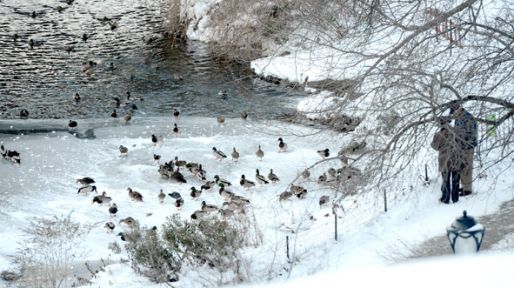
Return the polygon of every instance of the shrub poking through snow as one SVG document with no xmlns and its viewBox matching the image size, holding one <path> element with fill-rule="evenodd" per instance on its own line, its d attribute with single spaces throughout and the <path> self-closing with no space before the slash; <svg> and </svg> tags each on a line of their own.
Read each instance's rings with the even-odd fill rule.
<svg viewBox="0 0 514 288">
<path fill-rule="evenodd" d="M 255 222 L 245 215 L 236 220 L 224 221 L 214 217 L 208 217 L 193 221 L 183 220 L 178 216 L 169 216 L 160 233 L 151 229 L 145 232 L 135 231 L 136 235 L 142 235 L 137 239 L 127 241 L 126 248 L 135 271 L 150 278 L 152 281 L 160 283 L 178 280 L 177 274 L 183 265 L 194 266 L 201 266 L 215 270 L 220 276 L 220 284 L 235 283 L 241 282 L 247 279 L 245 266 L 240 251 L 244 247 L 261 244 L 262 236 L 254 224 Z"/>
<path fill-rule="evenodd" d="M 22 243 L 15 257 L 15 261 L 20 267 L 23 274 L 18 282 L 24 287 L 50 287 L 54 288 L 59 287 L 72 287 L 76 279 L 73 279 L 73 264 L 84 257 L 86 253 L 82 249 L 81 241 L 86 235 L 90 229 L 72 221 L 70 215 L 65 217 L 41 218 L 35 218 L 24 231 L 27 239 Z"/>
</svg>

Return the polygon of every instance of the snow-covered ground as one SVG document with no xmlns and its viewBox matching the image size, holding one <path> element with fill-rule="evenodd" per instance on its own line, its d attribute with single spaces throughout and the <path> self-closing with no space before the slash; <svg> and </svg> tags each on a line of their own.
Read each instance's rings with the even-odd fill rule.
<svg viewBox="0 0 514 288">
<path fill-rule="evenodd" d="M 383 212 L 383 200 L 374 193 L 349 197 L 343 203 L 344 212 L 338 210 L 338 241 L 334 241 L 334 218 L 329 207 L 319 207 L 318 200 L 321 195 L 335 196 L 330 188 L 316 183 L 317 177 L 330 167 L 340 167 L 339 160 L 329 161 L 314 169 L 310 180 L 299 179 L 297 183 L 305 186 L 309 191 L 305 199 L 290 199 L 280 204 L 278 196 L 301 171 L 322 158 L 315 151 L 326 148 L 335 151 L 350 139 L 330 132 L 317 133 L 309 128 L 273 121 L 263 121 L 228 119 L 224 127 L 219 127 L 214 118 L 183 118 L 179 120 L 180 134 L 172 134 L 172 118 L 136 117 L 131 124 L 125 125 L 109 120 L 84 120 L 79 123 L 80 131 L 94 126 L 96 139 L 79 139 L 66 132 L 2 137 L 1 142 L 8 148 L 21 152 L 22 163 L 19 167 L 3 160 L 0 164 L 2 197 L 6 197 L 10 205 L 2 208 L 0 235 L 5 241 L 0 247 L 0 271 L 12 267 L 8 256 L 14 253 L 21 238 L 21 231 L 33 216 L 71 215 L 72 220 L 94 226 L 82 243 L 88 257 L 83 260 L 109 259 L 115 262 L 126 257 L 125 251 L 117 255 L 108 249 L 108 243 L 116 241 L 123 247 L 123 243 L 115 234 L 128 228 L 117 223 L 114 233 L 105 233 L 104 222 L 112 220 L 107 207 L 91 203 L 92 196 L 78 195 L 76 179 L 85 176 L 94 177 L 99 193 L 106 191 L 118 205 L 120 211 L 114 221 L 130 216 L 139 220 L 142 226 L 160 226 L 167 216 L 178 213 L 185 218 L 199 208 L 202 200 L 219 206 L 224 200 L 215 192 L 204 192 L 197 202 L 188 195 L 190 186 L 200 187 L 201 183 L 184 170 L 188 184 L 176 184 L 160 177 L 153 154 L 162 155 L 161 163 L 177 156 L 182 159 L 203 164 L 209 181 L 217 174 L 233 182 L 231 190 L 251 199 L 251 207 L 263 236 L 263 243 L 260 247 L 244 249 L 244 255 L 248 281 L 253 284 L 317 274 L 321 272 L 332 273 L 365 267 L 379 267 L 407 256 L 413 247 L 430 237 L 443 234 L 447 226 L 465 209 L 473 216 L 494 212 L 503 201 L 512 199 L 512 179 L 481 179 L 476 182 L 476 196 L 463 198 L 456 205 L 442 205 L 437 200 L 440 195 L 438 179 L 427 187 L 423 186 L 417 170 L 407 174 L 413 178 L 398 181 L 389 193 L 389 211 Z M 135 275 L 128 264 L 112 264 L 93 281 L 95 287 L 151 287 L 149 280 Z M 200 287 L 209 283 L 218 283 L 218 275 L 205 267 L 192 269 L 185 267 L 175 287 Z M 247 191 L 238 185 L 241 173 L 254 180 L 256 168 L 266 176 L 271 168 L 281 178 L 279 183 L 260 186 Z M 177 212 L 169 196 L 162 205 L 156 197 L 161 188 L 165 193 L 180 192 L 185 200 L 183 211 Z M 235 146 L 242 156 L 237 164 L 227 159 L 220 162 L 212 155 L 212 147 L 217 147 L 228 155 Z M 145 200 L 141 203 L 132 202 L 127 193 L 128 186 L 141 192 Z M 285 236 L 290 237 L 291 257 L 295 260 L 293 265 L 287 262 Z M 288 152 L 278 153 L 278 137 L 282 137 L 289 146 Z M 66 121 L 49 120 L 33 122 L 48 126 L 66 125 Z M 419 164 L 429 157 L 436 159 L 436 154 L 427 150 L 420 152 Z M 165 137 L 161 145 L 155 147 L 151 141 L 151 134 Z M 265 155 L 260 162 L 255 155 L 258 145 L 262 145 Z M 129 147 L 128 156 L 120 158 L 119 144 Z M 430 161 L 430 171 L 435 171 L 435 161 Z M 23 122 L 10 121 L 1 123 L 15 125 Z M 501 251 L 512 248 L 507 241 Z M 441 250 L 450 251 L 448 245 Z M 513 261 L 513 257 L 501 261 Z"/>
</svg>

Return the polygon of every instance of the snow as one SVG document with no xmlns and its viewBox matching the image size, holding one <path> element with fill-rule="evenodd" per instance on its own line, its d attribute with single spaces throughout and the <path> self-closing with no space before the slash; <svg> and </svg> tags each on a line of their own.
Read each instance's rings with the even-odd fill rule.
<svg viewBox="0 0 514 288">
<path fill-rule="evenodd" d="M 107 248 L 110 242 L 123 243 L 115 234 L 128 228 L 116 222 L 130 215 L 146 227 L 159 226 L 171 214 L 178 213 L 169 197 L 160 205 L 157 195 L 162 188 L 166 194 L 177 190 L 186 200 L 180 215 L 185 218 L 200 207 L 201 199 L 219 206 L 223 200 L 214 192 L 204 192 L 197 202 L 189 198 L 189 186 L 199 187 L 201 183 L 184 170 L 188 184 L 177 184 L 161 178 L 153 154 L 162 155 L 161 162 L 170 160 L 177 156 L 181 159 L 202 163 L 210 181 L 217 174 L 233 183 L 231 190 L 250 199 L 263 239 L 262 246 L 245 249 L 243 254 L 249 283 L 264 284 L 269 277 L 275 281 L 283 281 L 321 272 L 365 269 L 389 271 L 388 265 L 409 254 L 410 250 L 428 238 L 444 234 L 447 226 L 466 209 L 470 215 L 477 216 L 496 211 L 501 203 L 512 198 L 512 179 L 479 179 L 475 182 L 477 195 L 464 199 L 453 205 L 443 205 L 437 202 L 439 195 L 439 179 L 427 187 L 422 186 L 422 180 L 414 177 L 409 181 L 394 183 L 397 187 L 389 192 L 389 211 L 383 212 L 382 200 L 371 193 L 347 197 L 342 203 L 345 211 L 338 211 L 338 241 L 334 240 L 334 218 L 329 207 L 319 207 L 318 200 L 321 195 L 335 196 L 331 188 L 316 183 L 316 178 L 330 167 L 339 167 L 339 160 L 328 161 L 315 168 L 309 181 L 300 179 L 296 181 L 309 190 L 306 199 L 290 199 L 280 204 L 277 197 L 302 170 L 321 159 L 316 151 L 327 147 L 334 152 L 350 140 L 350 136 L 341 137 L 332 132 L 318 133 L 310 128 L 274 121 L 258 121 L 235 119 L 227 119 L 224 127 L 219 127 L 215 118 L 185 117 L 179 120 L 180 134 L 172 134 L 172 119 L 157 117 L 136 117 L 130 125 L 124 125 L 112 120 L 94 119 L 80 121 L 80 131 L 91 128 L 95 130 L 96 139 L 79 139 L 66 132 L 61 132 L 14 136 L 4 135 L 0 139 L 7 149 L 16 149 L 21 152 L 22 165 L 18 166 L 6 161 L 0 161 L 2 194 L 7 197 L 10 204 L 2 210 L 0 237 L 10 240 L 0 247 L 0 271 L 11 267 L 9 255 L 14 253 L 21 238 L 23 228 L 33 216 L 71 215 L 72 220 L 94 227 L 82 242 L 88 261 L 106 259 L 115 262 L 92 281 L 102 287 L 153 287 L 147 279 L 134 275 L 129 264 L 115 264 L 122 258 L 126 258 L 125 252 L 116 255 Z M 113 220 L 107 211 L 107 207 L 91 203 L 92 196 L 77 195 L 78 186 L 76 179 L 85 176 L 94 177 L 99 194 L 105 190 L 121 210 Z M 191 269 L 186 267 L 174 287 L 199 287 L 218 280 L 217 275 L 205 267 Z M 256 167 L 266 176 L 271 167 L 281 179 L 280 183 L 256 187 L 247 191 L 237 185 L 241 174 L 253 181 Z M 212 154 L 213 145 L 229 156 L 232 147 L 236 147 L 242 156 L 237 164 L 227 159 L 219 162 Z M 66 120 L 31 120 L 35 126 L 66 127 Z M 127 186 L 143 193 L 144 203 L 131 202 L 127 194 Z M 292 267 L 285 256 L 285 236 L 289 236 L 291 255 L 295 262 Z M 0 121 L 3 127 L 21 127 L 26 121 Z M 114 233 L 107 233 L 102 226 L 107 221 L 113 221 L 117 224 Z M 282 137 L 289 147 L 287 152 L 278 153 L 278 137 Z M 163 143 L 155 147 L 150 141 L 151 134 L 164 137 Z M 507 239 L 498 245 L 500 251 L 512 249 L 512 241 Z M 266 153 L 262 162 L 254 154 L 259 144 Z M 119 144 L 129 148 L 128 156 L 120 157 L 118 149 Z M 435 153 L 425 152 L 424 157 L 435 157 Z M 435 171 L 435 160 L 430 165 L 430 171 Z M 497 180 L 493 193 L 489 187 Z M 449 246 L 440 248 L 449 253 Z M 202 277 L 194 276 L 201 271 Z"/>
</svg>

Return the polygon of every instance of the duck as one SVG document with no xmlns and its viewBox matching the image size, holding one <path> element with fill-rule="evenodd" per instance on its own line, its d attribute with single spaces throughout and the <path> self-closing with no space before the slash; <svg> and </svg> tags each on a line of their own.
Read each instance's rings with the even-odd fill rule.
<svg viewBox="0 0 514 288">
<path fill-rule="evenodd" d="M 20 112 L 20 118 L 23 119 L 28 119 L 29 115 L 29 111 L 26 109 L 21 109 Z"/>
<path fill-rule="evenodd" d="M 91 36 L 85 33 L 83 33 L 81 38 L 83 38 L 81 39 L 85 42 L 87 42 L 87 41 L 89 38 Z"/>
<path fill-rule="evenodd" d="M 201 210 L 207 212 L 213 212 L 218 210 L 218 207 L 214 205 L 210 205 L 206 204 L 206 201 L 202 201 L 201 206 Z"/>
<path fill-rule="evenodd" d="M 329 149 L 327 147 L 326 149 L 320 150 L 317 151 L 318 154 L 324 159 L 328 157 L 329 157 L 330 153 Z"/>
<path fill-rule="evenodd" d="M 245 175 L 243 175 L 245 174 L 241 175 L 240 184 L 242 186 L 247 189 L 248 189 L 255 186 L 255 183 L 249 180 L 245 179 Z"/>
<path fill-rule="evenodd" d="M 292 192 L 286 191 L 284 192 L 282 192 L 279 196 L 279 201 L 284 201 L 288 199 L 294 195 Z"/>
<path fill-rule="evenodd" d="M 115 224 L 114 223 L 109 221 L 110 222 L 106 222 L 104 226 L 104 228 L 108 231 L 106 232 L 112 233 L 115 228 Z"/>
<path fill-rule="evenodd" d="M 201 196 L 202 190 L 198 190 L 193 186 L 190 188 L 191 192 L 190 194 L 193 199 L 196 200 Z"/>
<path fill-rule="evenodd" d="M 244 120 L 247 120 L 248 116 L 248 113 L 246 111 L 242 111 L 241 113 L 240 111 L 240 118 Z"/>
<path fill-rule="evenodd" d="M 83 185 L 90 185 L 94 183 L 96 183 L 94 179 L 90 177 L 82 177 L 84 178 L 77 179 L 77 183 L 79 183 Z"/>
<path fill-rule="evenodd" d="M 238 162 L 238 160 L 240 156 L 239 152 L 237 151 L 235 147 L 234 146 L 231 154 L 232 159 L 234 162 Z"/>
<path fill-rule="evenodd" d="M 294 194 L 296 195 L 301 193 L 304 192 L 305 188 L 301 186 L 292 184 L 290 188 L 290 191 Z"/>
<path fill-rule="evenodd" d="M 301 172 L 301 176 L 305 179 L 308 179 L 310 176 L 310 171 L 307 169 L 306 169 Z"/>
<path fill-rule="evenodd" d="M 121 154 L 121 156 L 126 156 L 128 153 L 128 148 L 122 145 L 120 145 L 119 148 L 119 150 Z"/>
<path fill-rule="evenodd" d="M 223 126 L 225 121 L 225 119 L 224 115 L 219 115 L 217 118 L 217 123 L 221 126 Z"/>
<path fill-rule="evenodd" d="M 284 152 L 286 151 L 288 147 L 286 143 L 285 143 L 281 137 L 279 138 L 278 139 L 279 143 L 278 145 L 279 149 L 278 152 Z"/>
<path fill-rule="evenodd" d="M 274 175 L 273 169 L 270 169 L 270 171 L 268 175 L 268 179 L 273 183 L 275 183 L 281 180 L 279 178 L 275 173 Z"/>
<path fill-rule="evenodd" d="M 160 189 L 160 193 L 158 195 L 159 202 L 162 203 L 164 202 L 166 196 L 163 191 L 163 189 Z"/>
<path fill-rule="evenodd" d="M 326 183 L 327 181 L 327 177 L 325 171 L 323 174 L 318 177 L 318 183 Z"/>
<path fill-rule="evenodd" d="M 239 206 L 244 206 L 250 204 L 250 200 L 249 200 L 242 196 L 237 195 L 233 195 L 230 199 L 230 202 L 233 203 L 237 204 Z"/>
<path fill-rule="evenodd" d="M 208 214 L 208 212 L 200 210 L 196 210 L 193 214 L 190 215 L 191 219 L 195 220 L 203 218 Z"/>
<path fill-rule="evenodd" d="M 182 197 L 180 193 L 178 192 L 171 192 L 173 193 L 168 193 L 168 197 L 169 196 L 174 199 L 181 199 Z"/>
<path fill-rule="evenodd" d="M 133 200 L 136 201 L 143 202 L 143 198 L 142 194 L 138 192 L 133 190 L 129 187 L 128 189 L 127 187 L 129 197 Z"/>
<path fill-rule="evenodd" d="M 179 160 L 177 156 L 174 157 L 174 162 L 173 162 L 176 167 L 182 167 L 186 166 L 187 162 L 184 160 Z"/>
<path fill-rule="evenodd" d="M 81 98 L 79 93 L 77 93 L 79 92 L 75 93 L 74 97 L 74 101 L 76 102 L 80 102 Z"/>
<path fill-rule="evenodd" d="M 161 155 L 155 154 L 153 154 L 153 159 L 158 162 L 161 158 Z"/>
<path fill-rule="evenodd" d="M 111 216 L 116 216 L 116 214 L 118 211 L 118 209 L 116 203 L 113 203 L 109 208 L 108 210 Z"/>
<path fill-rule="evenodd" d="M 131 227 L 133 227 L 137 226 L 138 222 L 132 217 L 129 216 L 125 218 L 120 220 L 119 223 L 122 224 L 124 223 L 125 224 Z"/>
<path fill-rule="evenodd" d="M 174 109 L 173 114 L 173 115 L 176 121 L 177 119 L 178 121 L 179 115 L 180 117 L 180 112 L 176 109 Z"/>
<path fill-rule="evenodd" d="M 117 109 L 113 109 L 113 111 L 110 116 L 113 118 L 117 118 L 118 116 L 116 110 Z"/>
<path fill-rule="evenodd" d="M 88 186 L 86 186 L 79 188 L 77 194 L 83 194 L 87 195 L 88 193 L 97 192 L 97 190 L 96 186 L 86 185 Z"/>
<path fill-rule="evenodd" d="M 203 169 L 201 164 L 199 164 L 199 166 L 195 168 L 193 168 L 192 172 L 195 177 L 201 181 L 207 180 L 206 179 L 206 171 L 204 170 Z"/>
<path fill-rule="evenodd" d="M 235 213 L 234 210 L 233 210 L 229 208 L 224 208 L 226 209 L 219 209 L 218 211 L 223 218 L 226 219 L 230 217 L 234 216 Z"/>
<path fill-rule="evenodd" d="M 121 104 L 121 102 L 120 98 L 116 97 L 113 97 L 114 102 L 111 104 L 116 108 L 120 108 Z"/>
<path fill-rule="evenodd" d="M 68 127 L 74 129 L 72 128 L 76 128 L 78 125 L 78 123 L 77 122 L 73 120 L 69 120 Z"/>
<path fill-rule="evenodd" d="M 258 149 L 256 152 L 256 155 L 259 159 L 261 162 L 263 157 L 264 157 L 264 153 L 262 149 L 261 148 L 261 144 L 260 146 L 259 144 Z"/>
<path fill-rule="evenodd" d="M 226 190 L 224 185 L 222 184 L 220 184 L 219 195 L 225 199 L 226 200 L 230 200 L 235 194 L 233 192 Z"/>
<path fill-rule="evenodd" d="M 157 145 L 158 141 L 157 137 L 153 134 L 151 136 L 151 140 L 154 145 Z"/>
<path fill-rule="evenodd" d="M 219 150 L 215 147 L 212 148 L 213 152 L 213 153 L 217 160 L 221 160 L 220 161 L 228 157 L 220 150 Z"/>
<path fill-rule="evenodd" d="M 215 183 L 214 181 L 209 181 L 205 182 L 202 186 L 201 184 L 201 190 L 210 191 L 212 191 L 212 189 Z"/>
<path fill-rule="evenodd" d="M 335 181 L 337 177 L 337 170 L 335 168 L 331 167 L 330 167 L 327 172 L 328 173 L 327 180 L 327 181 L 332 182 L 330 181 Z"/>
<path fill-rule="evenodd" d="M 177 200 L 176 198 L 175 205 L 175 206 L 177 210 L 181 210 L 181 209 L 183 206 L 184 202 L 183 198 L 178 198 Z"/>
<path fill-rule="evenodd" d="M 319 200 L 319 204 L 320 208 L 324 205 L 329 203 L 330 199 L 329 197 L 330 196 L 325 195 L 321 196 Z"/>
<path fill-rule="evenodd" d="M 112 200 L 112 198 L 106 195 L 108 194 L 104 191 L 103 191 L 101 195 L 96 196 L 93 198 L 92 203 L 105 204 L 109 204 Z"/>
<path fill-rule="evenodd" d="M 179 130 L 176 123 L 174 123 L 173 133 L 174 132 L 175 133 L 179 133 Z"/>
<path fill-rule="evenodd" d="M 123 120 L 125 124 L 128 124 L 132 118 L 133 111 L 131 110 L 130 110 L 123 116 Z"/>
<path fill-rule="evenodd" d="M 179 172 L 178 167 L 177 170 L 173 171 L 169 176 L 170 179 L 175 181 L 179 183 L 187 183 L 187 181 L 183 175 L 183 174 Z"/>
<path fill-rule="evenodd" d="M 0 150 L 0 152 L 3 158 L 7 160 L 11 161 L 16 164 L 21 164 L 21 162 L 20 153 L 14 150 L 6 150 L 3 145 L 1 145 Z"/>
<path fill-rule="evenodd" d="M 219 175 L 215 175 L 214 177 L 215 181 L 216 184 L 220 186 L 222 185 L 227 186 L 231 186 L 232 184 L 227 180 L 222 178 L 221 179 Z"/>
<path fill-rule="evenodd" d="M 260 184 L 269 184 L 269 180 L 268 182 L 265 177 L 259 173 L 259 169 L 256 169 L 256 177 L 255 175 L 256 181 Z"/>
</svg>

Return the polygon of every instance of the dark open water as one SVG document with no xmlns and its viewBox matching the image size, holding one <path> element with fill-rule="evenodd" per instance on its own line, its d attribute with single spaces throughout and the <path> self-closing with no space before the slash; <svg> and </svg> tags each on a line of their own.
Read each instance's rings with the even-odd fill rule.
<svg viewBox="0 0 514 288">
<path fill-rule="evenodd" d="M 215 116 L 222 114 L 228 117 L 238 117 L 240 111 L 247 110 L 255 118 L 273 118 L 284 111 L 300 94 L 296 91 L 259 80 L 249 70 L 247 65 L 226 66 L 213 59 L 203 44 L 191 42 L 186 45 L 174 45 L 173 40 L 165 36 L 164 18 L 161 14 L 163 2 L 158 1 L 130 0 L 76 0 L 70 5 L 63 0 L 0 0 L 0 119 L 18 118 L 21 109 L 28 109 L 31 118 L 97 118 L 108 117 L 112 113 L 114 96 L 125 100 L 127 90 L 135 97 L 144 97 L 144 102 L 136 102 L 138 115 L 160 116 L 169 114 L 173 108 L 179 109 L 183 115 Z M 87 61 L 93 61 L 97 64 L 92 69 L 85 71 Z M 78 91 L 82 100 L 75 104 L 73 97 Z M 222 96 L 217 93 L 221 90 L 227 91 Z M 30 38 L 34 44 L 31 49 Z M 85 33 L 87 40 L 82 39 Z M 119 114 L 124 113 L 121 107 Z"/>
</svg>

